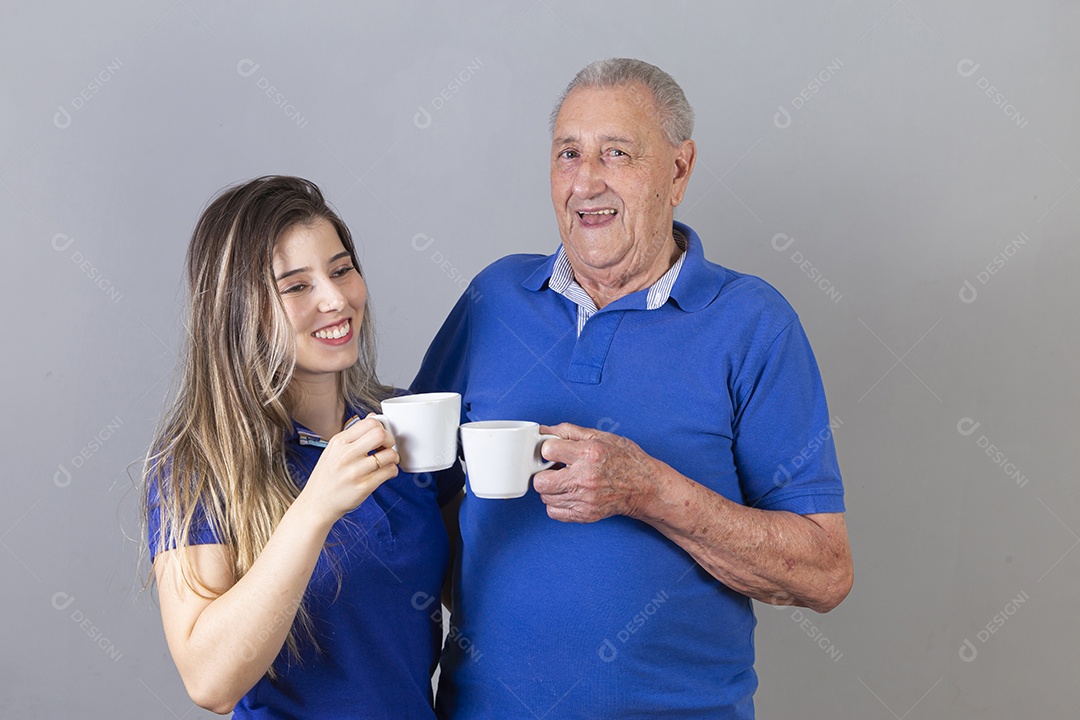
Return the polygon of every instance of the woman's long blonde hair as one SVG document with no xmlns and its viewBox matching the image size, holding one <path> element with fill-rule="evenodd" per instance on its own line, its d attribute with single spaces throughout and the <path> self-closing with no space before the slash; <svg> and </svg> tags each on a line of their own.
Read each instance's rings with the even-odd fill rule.
<svg viewBox="0 0 1080 720">
<path fill-rule="evenodd" d="M 175 397 L 158 427 L 143 472 L 143 507 L 159 521 L 155 540 L 159 551 L 186 546 L 194 526 L 206 524 L 213 530 L 229 557 L 236 581 L 250 569 L 300 489 L 290 473 L 284 443 L 292 428 L 289 391 L 295 365 L 295 336 L 274 282 L 272 256 L 275 243 L 291 226 L 329 220 L 359 272 L 360 268 L 349 229 L 327 204 L 317 185 L 297 177 L 265 176 L 227 189 L 209 204 L 195 227 L 186 258 L 190 297 L 184 357 Z M 342 396 L 348 404 L 378 411 L 381 401 L 394 392 L 377 380 L 374 335 L 370 310 L 366 304 L 359 334 L 359 359 L 339 376 Z M 292 658 L 298 656 L 301 638 L 312 638 L 310 616 L 302 603 L 286 642 Z M 186 553 L 180 554 L 183 582 L 204 597 L 218 597 L 224 590 L 201 583 Z"/>
</svg>

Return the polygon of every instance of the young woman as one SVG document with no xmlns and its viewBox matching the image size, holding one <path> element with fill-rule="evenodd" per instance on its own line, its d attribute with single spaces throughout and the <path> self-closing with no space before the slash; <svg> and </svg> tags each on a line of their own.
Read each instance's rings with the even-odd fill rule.
<svg viewBox="0 0 1080 720">
<path fill-rule="evenodd" d="M 441 627 L 429 606 L 438 599 L 449 552 L 439 510 L 460 488 L 438 489 L 430 476 L 399 472 L 393 438 L 370 414 L 397 391 L 379 383 L 375 373 L 374 337 L 365 284 L 348 229 L 312 183 L 298 178 L 270 176 L 227 189 L 208 206 L 196 226 L 186 258 L 190 301 L 187 346 L 177 397 L 158 430 L 145 472 L 148 541 L 168 646 L 191 698 L 203 708 L 241 718 L 433 718 L 430 678 L 437 663 Z"/>
</svg>

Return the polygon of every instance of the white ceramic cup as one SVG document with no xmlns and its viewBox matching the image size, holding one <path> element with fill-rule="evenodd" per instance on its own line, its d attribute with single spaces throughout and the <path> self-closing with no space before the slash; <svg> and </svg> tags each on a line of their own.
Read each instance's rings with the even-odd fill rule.
<svg viewBox="0 0 1080 720">
<path fill-rule="evenodd" d="M 382 413 L 375 416 L 395 437 L 395 447 L 400 457 L 399 466 L 403 471 L 413 473 L 438 471 L 451 467 L 457 459 L 457 431 L 460 420 L 461 395 L 451 392 L 438 392 L 393 397 L 382 401 Z"/>
<path fill-rule="evenodd" d="M 525 421 L 479 421 L 462 424 L 460 432 L 470 493 L 480 498 L 505 499 L 521 497 L 528 491 L 530 480 L 535 473 L 551 467 L 555 463 L 542 459 L 541 446 L 546 439 L 559 439 L 554 435 L 540 434 L 538 423 Z"/>
</svg>

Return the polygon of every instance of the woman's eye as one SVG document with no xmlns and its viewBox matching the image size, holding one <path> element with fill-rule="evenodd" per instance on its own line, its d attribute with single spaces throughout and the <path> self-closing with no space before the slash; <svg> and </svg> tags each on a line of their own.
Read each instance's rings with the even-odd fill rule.
<svg viewBox="0 0 1080 720">
<path fill-rule="evenodd" d="M 626 154 L 625 152 L 619 149 L 612 149 L 611 151 L 610 149 L 610 154 L 617 157 L 621 156 L 625 156 Z"/>
<path fill-rule="evenodd" d="M 306 285 L 302 283 L 297 283 L 299 284 L 292 285 L 282 290 L 281 289 L 281 294 L 293 294 L 299 292 L 305 288 L 306 288 Z"/>
<path fill-rule="evenodd" d="M 355 269 L 353 265 L 347 265 L 349 266 L 344 266 L 335 271 L 332 276 L 336 278 L 336 277 L 340 277 L 345 275 L 349 272 Z"/>
</svg>

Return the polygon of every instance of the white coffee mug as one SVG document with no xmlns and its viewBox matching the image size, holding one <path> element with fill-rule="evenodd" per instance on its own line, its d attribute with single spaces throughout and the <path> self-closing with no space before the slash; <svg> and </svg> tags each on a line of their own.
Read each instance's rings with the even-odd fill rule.
<svg viewBox="0 0 1080 720">
<path fill-rule="evenodd" d="M 559 438 L 554 435 L 540 434 L 538 423 L 525 421 L 479 421 L 462 424 L 460 429 L 469 489 L 474 496 L 481 498 L 504 499 L 521 497 L 528 491 L 530 480 L 535 473 L 551 467 L 554 462 L 544 460 L 541 455 L 541 446 L 545 440 Z"/>
<path fill-rule="evenodd" d="M 437 392 L 393 397 L 382 401 L 382 413 L 375 416 L 395 437 L 395 447 L 400 457 L 399 466 L 403 471 L 413 473 L 438 471 L 451 467 L 457 459 L 457 431 L 460 420 L 461 395 L 451 392 Z"/>
</svg>

